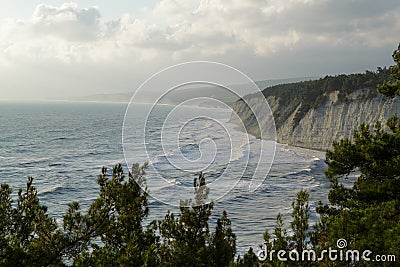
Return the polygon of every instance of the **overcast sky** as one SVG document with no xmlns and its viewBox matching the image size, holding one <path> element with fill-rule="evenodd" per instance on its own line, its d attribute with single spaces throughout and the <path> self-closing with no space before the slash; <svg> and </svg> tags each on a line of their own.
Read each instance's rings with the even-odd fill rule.
<svg viewBox="0 0 400 267">
<path fill-rule="evenodd" d="M 0 98 L 64 98 L 101 93 L 132 92 L 151 75 L 166 67 L 186 61 L 207 60 L 228 64 L 240 70 L 254 80 L 299 77 L 313 77 L 331 74 L 361 72 L 393 64 L 391 55 L 400 40 L 400 0 L 206 0 L 86 1 L 73 2 L 53 1 L 0 0 Z"/>
</svg>

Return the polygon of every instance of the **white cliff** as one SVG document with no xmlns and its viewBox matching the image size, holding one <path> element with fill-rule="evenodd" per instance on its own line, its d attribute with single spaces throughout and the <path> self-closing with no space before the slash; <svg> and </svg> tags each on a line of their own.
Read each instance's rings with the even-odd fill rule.
<svg viewBox="0 0 400 267">
<path fill-rule="evenodd" d="M 294 98 L 283 106 L 279 98 L 272 95 L 266 97 L 274 116 L 276 131 L 276 142 L 318 150 L 323 150 L 331 148 L 333 141 L 337 141 L 343 138 L 352 138 L 353 133 L 363 122 L 372 126 L 377 121 L 385 122 L 387 118 L 396 113 L 400 115 L 400 98 L 397 97 L 393 99 L 387 98 L 379 94 L 371 94 L 371 91 L 376 89 L 364 89 L 353 91 L 344 98 L 340 99 L 338 91 L 334 91 L 324 95 L 323 100 L 317 107 L 308 108 L 305 112 L 302 107 L 307 104 L 297 98 Z M 265 117 L 257 124 L 253 114 L 243 100 L 238 100 L 234 107 L 234 111 L 239 115 L 249 133 L 254 135 L 260 138 L 260 132 L 268 128 L 271 124 L 270 118 Z M 245 96 L 246 101 L 257 103 L 263 97 L 262 93 Z M 251 106 L 257 114 L 257 104 Z"/>
</svg>

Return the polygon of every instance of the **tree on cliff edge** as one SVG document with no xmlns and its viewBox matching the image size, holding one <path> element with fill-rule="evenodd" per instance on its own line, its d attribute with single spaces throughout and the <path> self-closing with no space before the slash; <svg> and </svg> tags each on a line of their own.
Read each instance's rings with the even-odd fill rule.
<svg viewBox="0 0 400 267">
<path fill-rule="evenodd" d="M 392 79 L 388 81 L 386 81 L 382 84 L 378 86 L 378 91 L 384 95 L 389 97 L 393 97 L 396 95 L 400 95 L 400 42 L 398 48 L 394 51 L 392 55 L 393 59 L 396 64 L 390 67 L 390 71 L 391 73 Z"/>
</svg>

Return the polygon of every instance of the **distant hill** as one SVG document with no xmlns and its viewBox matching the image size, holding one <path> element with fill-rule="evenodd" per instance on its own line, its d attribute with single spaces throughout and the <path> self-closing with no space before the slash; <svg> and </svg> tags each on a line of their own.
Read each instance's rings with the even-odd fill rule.
<svg viewBox="0 0 400 267">
<path fill-rule="evenodd" d="M 97 94 L 79 97 L 74 97 L 67 100 L 77 101 L 81 101 L 100 102 L 119 102 L 126 103 L 130 102 L 131 94 L 125 93 L 115 93 L 113 94 Z"/>
<path fill-rule="evenodd" d="M 232 107 L 239 97 L 224 88 L 208 85 L 192 85 L 173 90 L 160 99 L 160 103 L 165 104 L 177 105 L 187 100 L 197 98 L 206 97 L 218 100 Z M 132 93 L 121 93 L 99 94 L 90 95 L 81 97 L 77 97 L 69 99 L 75 101 L 111 102 L 123 102 L 128 103 L 133 95 L 133 91 Z M 302 78 L 279 79 L 259 81 L 254 83 L 260 88 L 264 88 L 270 86 L 314 79 L 309 77 L 304 77 Z M 250 84 L 243 84 L 239 85 L 233 85 L 229 87 L 235 91 L 242 95 L 254 93 L 254 87 Z M 191 105 L 195 103 L 200 106 L 218 106 L 215 101 L 208 101 L 200 98 L 198 101 L 191 101 Z M 151 101 L 155 98 L 150 96 L 158 93 L 156 92 L 148 92 L 149 97 L 144 96 L 142 99 L 135 99 L 139 102 L 147 103 Z M 223 104 L 218 105 L 222 106 Z"/>
</svg>

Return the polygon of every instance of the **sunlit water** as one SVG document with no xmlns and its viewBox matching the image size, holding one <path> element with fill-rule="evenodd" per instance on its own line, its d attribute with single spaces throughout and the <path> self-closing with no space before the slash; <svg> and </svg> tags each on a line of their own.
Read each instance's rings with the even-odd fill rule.
<svg viewBox="0 0 400 267">
<path fill-rule="evenodd" d="M 277 213 L 282 213 L 289 228 L 291 204 L 299 190 L 307 189 L 311 194 L 310 205 L 313 210 L 312 219 L 316 219 L 315 208 L 319 200 L 326 201 L 329 184 L 323 174 L 326 167 L 323 161 L 324 153 L 280 144 L 276 144 L 275 158 L 269 172 L 269 164 L 258 165 L 258 180 L 269 174 L 255 192 L 249 191 L 248 187 L 252 177 L 247 176 L 248 170 L 244 172 L 245 166 L 256 167 L 251 159 L 256 156 L 248 147 L 260 147 L 262 143 L 265 153 L 271 153 L 271 142 L 261 141 L 235 129 L 235 125 L 229 124 L 226 129 L 216 122 L 204 119 L 200 119 L 189 123 L 182 129 L 180 124 L 187 118 L 199 112 L 199 107 L 187 107 L 180 110 L 164 127 L 165 133 L 162 138 L 163 150 L 154 140 L 160 136 L 164 118 L 157 121 L 157 113 L 152 115 L 146 130 L 146 140 L 139 138 L 144 131 L 143 118 L 148 114 L 137 112 L 137 122 L 131 120 L 125 127 L 130 127 L 129 135 L 124 138 L 129 142 L 127 163 L 150 161 L 147 177 L 151 195 L 158 199 L 150 198 L 150 219 L 163 219 L 168 209 L 177 213 L 177 207 L 163 203 L 161 200 L 169 200 L 168 196 L 187 198 L 185 194 L 179 195 L 180 189 L 192 187 L 196 172 L 190 172 L 190 168 L 197 165 L 204 168 L 207 181 L 216 182 L 225 173 L 225 179 L 230 178 L 233 182 L 221 183 L 211 189 L 210 196 L 224 196 L 215 204 L 211 222 L 211 227 L 225 209 L 232 221 L 232 227 L 237 236 L 238 253 L 243 254 L 251 246 L 256 249 L 263 240 L 263 232 L 274 227 Z M 43 102 L 39 103 L 22 103 L 0 102 L 0 182 L 9 184 L 13 187 L 15 196 L 19 188 L 25 187 L 26 177 L 34 176 L 41 200 L 49 209 L 49 213 L 59 218 L 66 210 L 66 205 L 72 201 L 80 201 L 85 208 L 98 196 L 97 175 L 103 166 L 111 167 L 116 163 L 125 163 L 121 137 L 126 104 L 70 103 Z M 226 123 L 230 116 L 229 110 L 217 109 L 206 109 L 219 121 Z M 151 178 L 162 172 L 163 182 L 157 184 Z M 177 136 L 173 134 L 174 129 L 182 131 L 179 137 L 179 147 L 174 146 Z M 169 112 L 171 107 L 160 108 L 157 112 Z M 144 143 L 148 150 L 148 154 L 143 150 Z M 180 168 L 172 168 L 171 162 Z M 212 164 L 206 164 L 212 158 Z M 228 137 L 232 143 L 226 141 Z"/>
</svg>

